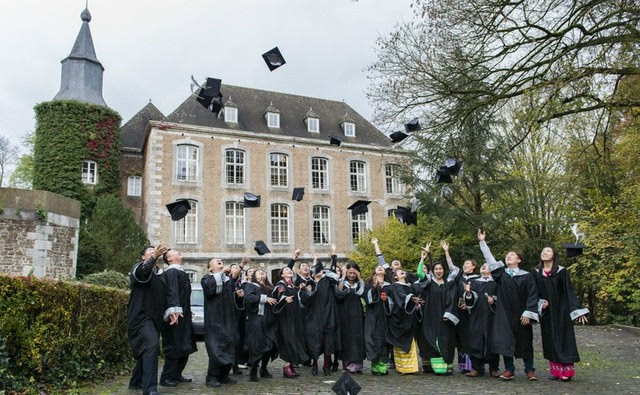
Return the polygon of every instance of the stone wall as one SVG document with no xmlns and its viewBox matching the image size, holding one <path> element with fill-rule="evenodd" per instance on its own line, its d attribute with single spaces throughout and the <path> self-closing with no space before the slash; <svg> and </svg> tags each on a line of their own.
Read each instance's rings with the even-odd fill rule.
<svg viewBox="0 0 640 395">
<path fill-rule="evenodd" d="M 76 272 L 80 214 L 80 202 L 51 192 L 6 188 L 0 188 L 0 273 L 19 275 L 27 275 L 31 273 L 36 276 L 57 279 L 75 278 Z"/>
</svg>

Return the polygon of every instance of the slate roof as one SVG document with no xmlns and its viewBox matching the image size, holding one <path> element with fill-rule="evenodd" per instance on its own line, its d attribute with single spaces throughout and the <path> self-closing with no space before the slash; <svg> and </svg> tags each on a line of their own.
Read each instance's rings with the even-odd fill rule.
<svg viewBox="0 0 640 395">
<path fill-rule="evenodd" d="M 164 121 L 166 118 L 158 108 L 150 102 L 146 105 L 128 121 L 121 127 L 121 141 L 123 147 L 141 149 L 143 145 L 147 126 L 150 120 L 160 121 Z"/>
</svg>

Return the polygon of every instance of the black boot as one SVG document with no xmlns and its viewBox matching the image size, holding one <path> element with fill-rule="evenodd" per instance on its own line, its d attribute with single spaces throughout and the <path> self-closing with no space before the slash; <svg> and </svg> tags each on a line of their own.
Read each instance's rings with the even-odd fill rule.
<svg viewBox="0 0 640 395">
<path fill-rule="evenodd" d="M 268 372 L 267 367 L 268 363 L 270 359 L 269 355 L 267 355 L 262 358 L 261 364 L 260 375 L 261 378 L 272 378 L 273 376 Z"/>
<path fill-rule="evenodd" d="M 249 380 L 253 382 L 257 382 L 259 381 L 257 371 L 258 366 L 258 362 L 254 362 L 251 367 L 250 374 L 250 378 Z"/>
<path fill-rule="evenodd" d="M 243 373 L 238 367 L 235 363 L 232 367 L 232 371 L 234 375 L 242 375 Z"/>
<path fill-rule="evenodd" d="M 318 364 L 317 360 L 314 359 L 312 362 L 311 367 L 311 372 L 313 376 L 317 376 L 318 374 Z"/>
</svg>

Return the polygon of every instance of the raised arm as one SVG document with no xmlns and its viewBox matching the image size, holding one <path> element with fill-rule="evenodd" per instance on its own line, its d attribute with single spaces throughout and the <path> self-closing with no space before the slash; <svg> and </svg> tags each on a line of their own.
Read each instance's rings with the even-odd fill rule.
<svg viewBox="0 0 640 395">
<path fill-rule="evenodd" d="M 486 237 L 485 232 L 479 229 L 477 235 L 479 242 L 481 251 L 489 267 L 489 270 L 493 271 L 499 267 L 505 265 L 501 262 L 496 261 L 489 248 L 485 240 Z"/>
<path fill-rule="evenodd" d="M 337 252 L 336 254 L 337 248 L 335 244 L 332 244 L 331 247 L 331 270 L 335 273 L 337 266 Z"/>
<path fill-rule="evenodd" d="M 292 257 L 287 265 L 292 271 L 295 265 L 295 262 L 298 258 L 301 252 L 301 250 L 300 249 L 296 249 Z"/>
<path fill-rule="evenodd" d="M 373 238 L 372 237 L 371 242 L 374 246 L 376 254 L 378 261 L 378 265 L 384 267 L 385 269 L 389 268 L 389 266 L 386 262 L 384 258 L 381 250 L 379 246 L 379 243 L 377 238 Z"/>
<path fill-rule="evenodd" d="M 443 248 L 448 266 L 450 273 L 452 273 L 458 270 L 458 269 L 454 264 L 452 259 L 449 253 L 449 246 L 447 242 L 443 240 L 442 242 L 441 240 L 441 247 Z"/>
</svg>

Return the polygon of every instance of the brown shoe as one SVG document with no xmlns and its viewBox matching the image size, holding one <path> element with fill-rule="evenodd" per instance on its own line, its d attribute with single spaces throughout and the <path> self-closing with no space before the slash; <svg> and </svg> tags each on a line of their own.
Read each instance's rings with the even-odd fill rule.
<svg viewBox="0 0 640 395">
<path fill-rule="evenodd" d="M 505 370 L 499 377 L 504 380 L 512 380 L 514 376 L 514 373 L 510 371 L 506 370 Z"/>
<path fill-rule="evenodd" d="M 496 370 L 491 370 L 490 372 L 490 376 L 493 378 L 499 378 L 500 376 L 499 372 Z"/>
<path fill-rule="evenodd" d="M 480 372 L 476 370 L 471 370 L 470 372 L 466 373 L 466 376 L 474 378 L 477 377 L 483 376 L 483 373 Z"/>
<path fill-rule="evenodd" d="M 537 376 L 536 372 L 532 371 L 530 371 L 526 373 L 527 377 L 529 381 L 535 381 L 537 380 Z"/>
</svg>

